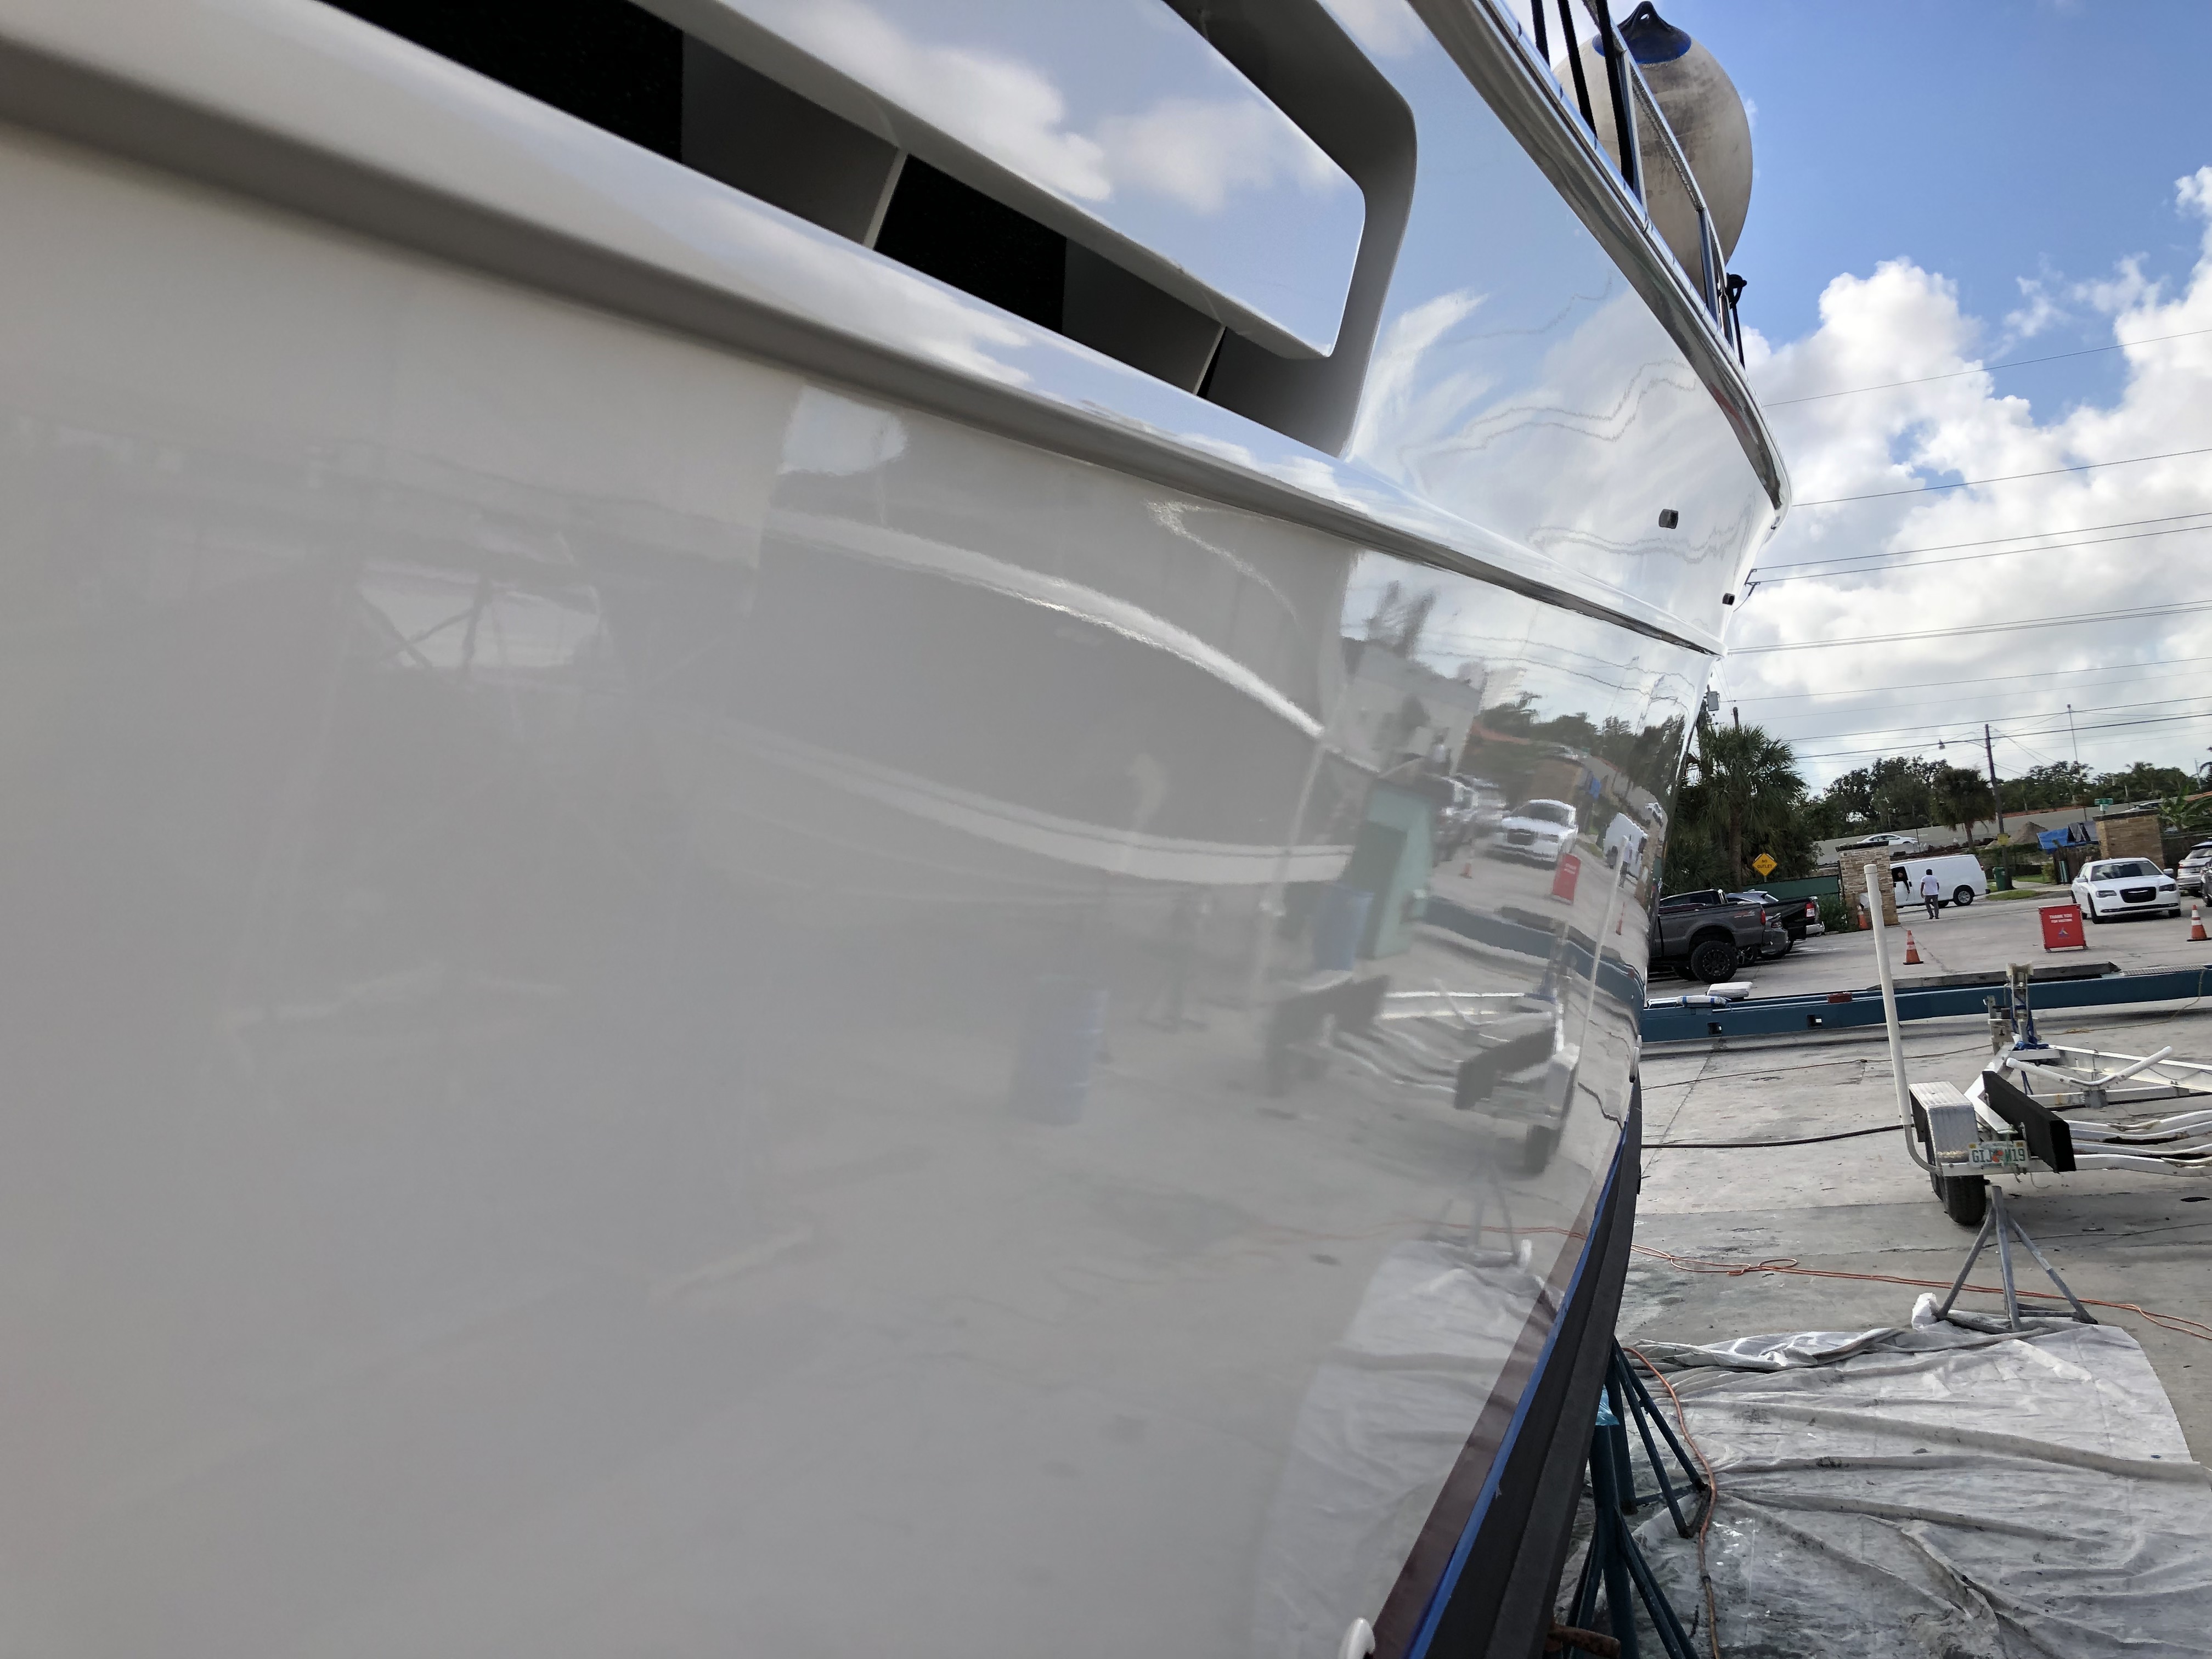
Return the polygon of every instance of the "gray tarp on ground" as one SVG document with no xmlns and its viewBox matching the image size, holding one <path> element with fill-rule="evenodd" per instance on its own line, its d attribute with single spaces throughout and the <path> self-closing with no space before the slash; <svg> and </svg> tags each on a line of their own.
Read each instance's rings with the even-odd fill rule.
<svg viewBox="0 0 2212 1659">
<path fill-rule="evenodd" d="M 2201 1659 L 2212 1650 L 2212 1485 L 2190 1454 L 2167 1400 L 2136 1340 L 2115 1327 L 2069 1325 L 1996 1337 L 1951 1328 L 1753 1338 L 1703 1349 L 1644 1345 L 1679 1390 L 1722 1493 L 1707 1542 L 1727 1658 L 2013 1659 L 2017 1656 Z M 1693 1545 L 1677 1538 L 1663 1511 L 1639 1528 L 1638 1538 L 1685 1620 L 1701 1606 Z"/>
</svg>

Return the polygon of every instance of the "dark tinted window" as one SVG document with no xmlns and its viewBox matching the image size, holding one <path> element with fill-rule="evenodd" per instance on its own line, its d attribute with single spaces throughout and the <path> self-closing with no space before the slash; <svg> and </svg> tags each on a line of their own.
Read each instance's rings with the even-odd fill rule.
<svg viewBox="0 0 2212 1659">
<path fill-rule="evenodd" d="M 651 150 L 674 159 L 681 143 L 684 38 L 680 31 L 626 0 L 328 0 L 328 3 Z"/>
</svg>

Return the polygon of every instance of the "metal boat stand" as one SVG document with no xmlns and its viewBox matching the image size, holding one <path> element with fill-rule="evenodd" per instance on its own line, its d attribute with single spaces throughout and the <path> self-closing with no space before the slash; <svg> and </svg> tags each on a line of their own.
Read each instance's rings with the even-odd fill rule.
<svg viewBox="0 0 2212 1659">
<path fill-rule="evenodd" d="M 2009 1237 L 2016 1237 L 2073 1309 L 2072 1316 L 2081 1323 L 2097 1323 L 2008 1209 L 2002 1187 L 1992 1181 L 1987 1187 L 1988 1209 L 1974 1243 L 1951 1289 L 1937 1310 L 1937 1317 L 1948 1319 L 1981 1252 L 1995 1237 L 2005 1300 L 2005 1316 L 2008 1328 L 2016 1332 L 2022 1329 L 2022 1316 L 2016 1291 Z"/>
<path fill-rule="evenodd" d="M 1595 1513 L 1591 1539 L 1565 1624 L 1591 1630 L 1601 1588 L 1607 1606 L 1607 1627 L 1625 1659 L 1636 1659 L 1638 1652 L 1633 1598 L 1640 1599 L 1668 1659 L 1697 1659 L 1690 1637 L 1636 1544 L 1628 1517 L 1651 1502 L 1664 1501 L 1679 1534 L 1691 1537 L 1703 1519 L 1703 1509 L 1693 1503 L 1686 1514 L 1683 1500 L 1694 1497 L 1710 1504 L 1711 1491 L 1616 1343 L 1611 1358 L 1591 1443 L 1589 1468 Z M 1657 1492 L 1638 1493 L 1631 1460 L 1626 1423 L 1633 1419 L 1658 1484 Z M 1656 1425 L 1683 1478 L 1677 1486 L 1651 1431 Z"/>
</svg>

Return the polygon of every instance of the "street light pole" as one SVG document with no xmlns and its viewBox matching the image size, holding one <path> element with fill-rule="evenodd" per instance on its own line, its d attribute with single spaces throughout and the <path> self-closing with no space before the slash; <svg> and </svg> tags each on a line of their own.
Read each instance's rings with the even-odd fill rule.
<svg viewBox="0 0 2212 1659">
<path fill-rule="evenodd" d="M 2078 770 L 2081 764 L 2079 757 L 2078 734 L 2075 726 L 2073 708 L 2069 702 L 2066 706 L 2069 717 L 2069 734 L 2072 743 L 2075 763 Z"/>
</svg>

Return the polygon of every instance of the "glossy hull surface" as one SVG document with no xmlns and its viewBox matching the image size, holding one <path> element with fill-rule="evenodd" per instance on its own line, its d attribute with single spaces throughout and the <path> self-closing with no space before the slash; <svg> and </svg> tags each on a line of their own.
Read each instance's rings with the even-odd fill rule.
<svg viewBox="0 0 2212 1659">
<path fill-rule="evenodd" d="M 0 1528 L 9 1624 L 27 1649 L 54 1653 L 1332 1655 L 1357 1617 L 1402 1653 L 1428 1642 L 1465 1554 L 1607 1196 L 1631 1110 L 1646 901 L 1705 655 L 1655 632 L 1200 492 L 18 129 L 0 138 L 0 211 L 39 230 L 0 250 L 0 1017 L 10 1087 L 0 1176 Z M 1577 477 L 1572 423 L 1524 433 L 1504 477 L 1444 401 L 1472 383 L 1413 349 L 1417 291 L 1382 326 L 1402 347 L 1352 447 L 1533 545 L 1553 521 L 1668 605 L 1742 554 L 1757 481 L 1701 389 L 1711 508 L 1693 557 L 1643 556 Z M 1443 769 L 1579 808 L 1570 860 L 1534 864 L 1446 823 Z M 1551 365 L 1659 362 L 1664 334 L 1607 359 L 1623 288 Z M 1625 497 L 1682 448 L 1633 421 L 1613 477 Z M 1649 830 L 1653 858 L 1610 867 L 1601 838 L 1616 815 Z"/>
</svg>

